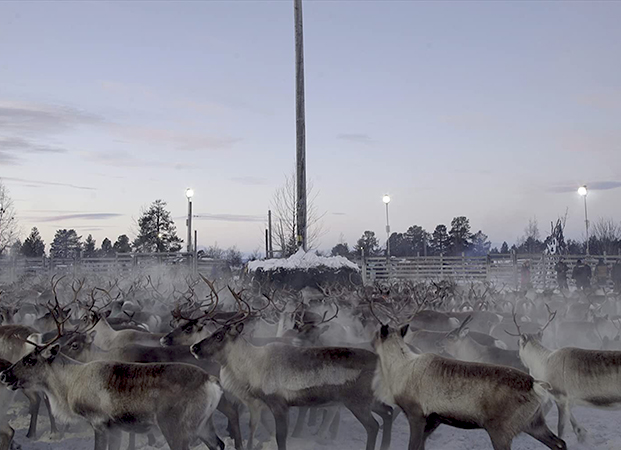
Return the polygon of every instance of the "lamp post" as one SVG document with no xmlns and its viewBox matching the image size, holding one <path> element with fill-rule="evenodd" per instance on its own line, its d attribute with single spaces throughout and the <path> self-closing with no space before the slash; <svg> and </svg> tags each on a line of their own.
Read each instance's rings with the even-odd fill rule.
<svg viewBox="0 0 621 450">
<path fill-rule="evenodd" d="M 583 185 L 578 188 L 578 194 L 584 198 L 585 221 L 586 237 L 586 254 L 588 255 L 590 254 L 589 243 L 589 226 L 587 206 L 587 197 L 588 193 L 587 186 Z"/>
<path fill-rule="evenodd" d="M 187 252 L 191 254 L 193 249 L 192 244 L 192 198 L 194 194 L 194 190 L 191 188 L 187 188 L 185 194 L 187 198 L 188 202 L 188 216 L 186 221 L 187 229 Z"/>
<path fill-rule="evenodd" d="M 386 255 L 387 259 L 390 258 L 390 240 L 389 242 L 390 234 L 389 213 L 389 204 L 391 200 L 390 196 L 387 194 L 385 194 L 382 199 L 385 204 L 386 210 L 386 223 L 387 245 L 387 250 Z"/>
</svg>

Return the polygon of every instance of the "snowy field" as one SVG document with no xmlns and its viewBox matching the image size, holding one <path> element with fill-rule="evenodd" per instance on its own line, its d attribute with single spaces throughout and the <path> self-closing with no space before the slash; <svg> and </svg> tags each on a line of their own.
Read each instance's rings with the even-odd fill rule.
<svg viewBox="0 0 621 450">
<path fill-rule="evenodd" d="M 569 449 L 584 450 L 621 450 L 621 411 L 608 411 L 576 407 L 573 411 L 577 419 L 590 432 L 586 444 L 579 444 L 572 431 L 565 439 Z M 85 426 L 73 425 L 62 441 L 51 439 L 49 431 L 49 423 L 44 415 L 40 418 L 39 437 L 37 441 L 29 441 L 25 436 L 28 424 L 25 404 L 16 404 L 13 413 L 21 409 L 23 413 L 20 418 L 11 421 L 12 426 L 17 430 L 15 441 L 25 450 L 93 450 L 92 430 Z M 288 448 L 294 450 L 328 449 L 355 450 L 363 448 L 366 443 L 364 429 L 348 411 L 341 411 L 341 427 L 336 441 L 328 442 L 319 442 L 313 438 L 313 429 L 309 430 L 305 439 L 289 438 Z M 441 425 L 428 441 L 427 450 L 491 450 L 492 446 L 485 432 L 478 430 L 461 430 Z M 394 425 L 391 449 L 406 449 L 409 436 L 409 430 L 404 415 L 400 414 Z M 543 445 L 523 433 L 515 439 L 512 448 L 516 450 L 525 450 L 546 449 Z M 216 425 L 220 435 L 224 436 L 225 420 L 220 414 L 215 413 Z M 546 418 L 552 429 L 556 430 L 556 412 L 554 408 Z M 262 450 L 276 450 L 275 440 L 263 443 Z M 137 448 L 147 448 L 145 436 L 137 436 Z M 264 441 L 266 437 L 265 431 L 260 429 L 258 437 Z M 247 426 L 247 414 L 242 417 L 242 427 Z M 158 443 L 163 449 L 167 448 L 160 436 Z M 227 439 L 227 450 L 234 448 L 231 441 Z M 295 409 L 290 418 L 295 419 Z M 126 449 L 126 440 L 121 448 Z"/>
</svg>

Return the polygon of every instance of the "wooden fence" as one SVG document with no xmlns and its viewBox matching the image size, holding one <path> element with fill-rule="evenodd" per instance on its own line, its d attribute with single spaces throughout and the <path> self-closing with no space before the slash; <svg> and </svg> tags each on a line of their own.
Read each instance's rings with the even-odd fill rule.
<svg viewBox="0 0 621 450">
<path fill-rule="evenodd" d="M 554 266 L 558 261 L 558 257 L 546 255 L 520 254 L 513 254 L 499 255 L 495 254 L 486 256 L 439 256 L 417 257 L 393 257 L 388 260 L 384 257 L 370 257 L 358 262 L 361 268 L 365 284 L 390 279 L 405 279 L 414 280 L 437 279 L 452 279 L 458 281 L 490 281 L 513 288 L 519 288 L 521 281 L 521 270 L 525 263 L 530 263 L 531 283 L 538 288 L 543 288 L 556 286 L 556 273 Z M 580 258 L 594 269 L 600 258 L 610 267 L 615 262 L 621 259 L 621 256 L 603 256 L 564 255 L 563 259 L 569 268 L 568 279 L 571 283 L 571 272 L 576 263 Z"/>
<path fill-rule="evenodd" d="M 44 257 L 34 258 L 15 257 L 5 258 L 0 258 L 0 282 L 12 282 L 21 276 L 30 274 L 34 275 L 41 274 L 63 273 L 75 275 L 80 274 L 116 274 L 132 272 L 159 266 L 184 267 L 195 272 L 199 271 L 208 276 L 212 276 L 217 273 L 230 270 L 226 261 L 206 258 L 195 258 L 193 253 L 120 253 L 113 257 L 64 259 Z"/>
</svg>

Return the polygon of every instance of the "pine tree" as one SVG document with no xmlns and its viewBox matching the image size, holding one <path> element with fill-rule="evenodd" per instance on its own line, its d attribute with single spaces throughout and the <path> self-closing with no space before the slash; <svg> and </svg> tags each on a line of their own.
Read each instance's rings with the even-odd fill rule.
<svg viewBox="0 0 621 450">
<path fill-rule="evenodd" d="M 472 254 L 475 256 L 483 256 L 487 255 L 490 251 L 491 244 L 488 239 L 489 237 L 480 230 L 472 236 Z"/>
<path fill-rule="evenodd" d="M 357 242 L 357 251 L 362 250 L 365 256 L 377 256 L 379 253 L 379 245 L 378 240 L 373 231 L 366 230 Z"/>
<path fill-rule="evenodd" d="M 332 256 L 341 256 L 348 257 L 350 254 L 350 250 L 347 243 L 339 243 L 332 248 L 331 253 Z"/>
<path fill-rule="evenodd" d="M 440 224 L 436 226 L 436 227 L 431 237 L 430 244 L 433 254 L 438 256 L 442 255 L 446 255 L 449 249 L 450 242 L 450 238 L 448 234 L 446 225 Z"/>
<path fill-rule="evenodd" d="M 44 255 L 45 251 L 45 246 L 44 242 L 41 237 L 37 227 L 33 227 L 29 236 L 25 240 L 21 247 L 20 253 L 24 256 L 29 257 L 40 257 Z"/>
<path fill-rule="evenodd" d="M 502 244 L 500 251 L 501 254 L 507 254 L 510 252 L 509 247 L 506 241 L 505 240 Z"/>
<path fill-rule="evenodd" d="M 152 203 L 148 209 L 144 211 L 138 221 L 139 231 L 138 237 L 134 240 L 134 247 L 137 251 L 144 252 L 175 252 L 180 250 L 182 241 L 176 234 L 176 228 L 172 219 L 170 212 L 165 209 L 166 202 L 158 199 Z"/>
<path fill-rule="evenodd" d="M 449 232 L 450 242 L 450 251 L 452 255 L 460 255 L 465 252 L 466 252 L 471 248 L 472 244 L 471 240 L 472 236 L 470 232 L 470 224 L 468 219 L 464 216 L 460 216 L 454 218 L 451 222 L 451 228 Z"/>
<path fill-rule="evenodd" d="M 115 256 L 115 253 L 111 242 L 106 236 L 102 242 L 100 253 L 102 257 L 110 257 Z"/>
<path fill-rule="evenodd" d="M 407 256 L 411 256 L 424 255 L 425 253 L 426 247 L 429 247 L 430 239 L 429 233 L 424 230 L 421 226 L 416 225 L 409 227 L 404 236 L 407 241 L 409 245 L 410 249 Z"/>
<path fill-rule="evenodd" d="M 84 248 L 82 256 L 85 258 L 90 258 L 96 256 L 96 243 L 91 234 L 89 234 L 86 239 L 84 243 Z"/>
<path fill-rule="evenodd" d="M 123 234 L 118 237 L 116 242 L 114 243 L 113 248 L 116 253 L 130 253 L 132 249 L 131 246 L 129 238 L 127 235 Z"/>
<path fill-rule="evenodd" d="M 80 241 L 81 237 L 73 230 L 62 229 L 56 231 L 55 236 L 50 248 L 50 255 L 55 258 L 75 258 L 79 257 L 82 249 L 82 245 Z"/>
</svg>

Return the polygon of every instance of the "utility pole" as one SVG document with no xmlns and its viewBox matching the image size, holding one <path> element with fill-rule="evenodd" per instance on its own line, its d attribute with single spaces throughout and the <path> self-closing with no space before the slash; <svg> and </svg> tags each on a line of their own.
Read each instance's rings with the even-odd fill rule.
<svg viewBox="0 0 621 450">
<path fill-rule="evenodd" d="M 267 258 L 272 258 L 274 257 L 273 252 L 273 240 L 272 219 L 272 214 L 271 210 L 268 210 L 268 230 L 269 234 L 268 249 L 268 254 Z"/>
<path fill-rule="evenodd" d="M 302 0 L 294 0 L 295 44 L 295 64 L 296 86 L 296 166 L 297 170 L 296 183 L 297 203 L 296 207 L 297 217 L 297 245 L 307 251 L 307 209 L 306 186 L 306 159 L 305 136 L 305 108 L 304 85 L 304 65 Z"/>
</svg>

